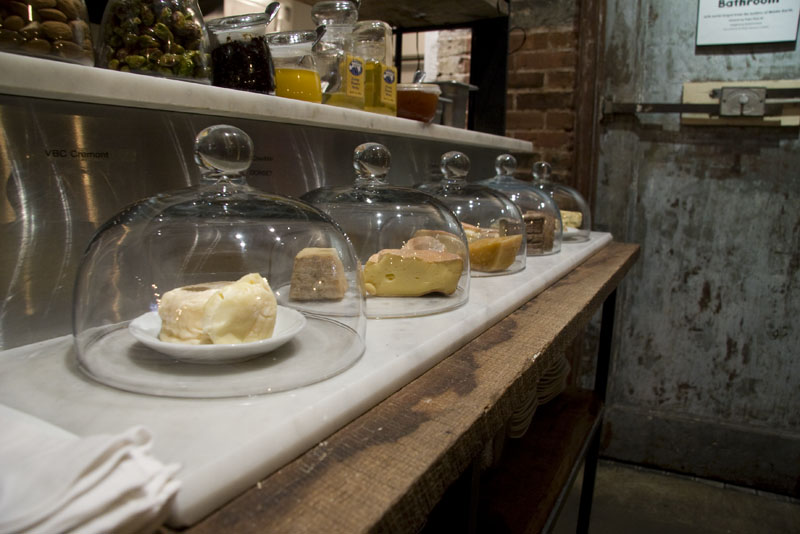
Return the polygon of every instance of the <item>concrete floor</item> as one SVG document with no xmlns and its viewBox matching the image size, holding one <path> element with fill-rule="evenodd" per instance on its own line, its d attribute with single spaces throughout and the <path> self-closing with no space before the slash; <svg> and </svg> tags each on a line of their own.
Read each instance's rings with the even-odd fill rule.
<svg viewBox="0 0 800 534">
<path fill-rule="evenodd" d="M 800 533 L 800 501 L 786 497 L 689 477 L 634 467 L 602 460 L 598 468 L 589 534 L 617 534 L 636 533 L 659 534 L 742 534 Z M 553 534 L 574 534 L 576 526 L 580 483 L 583 477 L 579 474 L 553 530 Z"/>
</svg>

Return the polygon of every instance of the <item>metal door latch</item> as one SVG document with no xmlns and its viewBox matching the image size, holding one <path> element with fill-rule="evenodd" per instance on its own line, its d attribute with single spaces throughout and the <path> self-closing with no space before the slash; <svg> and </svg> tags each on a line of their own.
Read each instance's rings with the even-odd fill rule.
<svg viewBox="0 0 800 534">
<path fill-rule="evenodd" d="M 722 87 L 720 97 L 720 116 L 734 116 L 761 117 L 765 116 L 765 105 L 767 89 L 758 87 Z"/>
</svg>

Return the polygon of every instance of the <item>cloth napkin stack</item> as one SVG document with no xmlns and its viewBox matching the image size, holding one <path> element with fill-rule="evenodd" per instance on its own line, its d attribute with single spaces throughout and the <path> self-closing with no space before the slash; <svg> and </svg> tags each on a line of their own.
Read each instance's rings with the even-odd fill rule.
<svg viewBox="0 0 800 534">
<path fill-rule="evenodd" d="M 129 533 L 150 532 L 158 527 L 166 517 L 170 501 L 179 488 L 179 482 L 173 478 L 179 468 L 177 464 L 163 465 L 151 455 L 152 437 L 147 429 L 137 426 L 117 435 L 98 435 L 81 438 L 46 422 L 5 406 L 0 405 L 0 522 L 0 534 L 15 533 Z"/>
</svg>

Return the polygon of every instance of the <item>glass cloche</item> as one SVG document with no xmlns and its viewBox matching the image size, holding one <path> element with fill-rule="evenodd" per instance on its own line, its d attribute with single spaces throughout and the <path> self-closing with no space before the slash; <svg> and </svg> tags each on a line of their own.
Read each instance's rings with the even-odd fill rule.
<svg viewBox="0 0 800 534">
<path fill-rule="evenodd" d="M 453 309 L 467 302 L 469 290 L 469 260 L 466 236 L 454 214 L 436 198 L 411 188 L 390 185 L 387 180 L 391 156 L 386 147 L 377 143 L 366 143 L 356 147 L 354 154 L 355 181 L 352 186 L 319 188 L 303 195 L 302 199 L 314 204 L 337 221 L 353 244 L 357 256 L 364 266 L 364 281 L 367 294 L 366 311 L 368 318 L 389 318 L 423 316 Z"/>
<path fill-rule="evenodd" d="M 466 155 L 456 150 L 442 154 L 440 167 L 443 175 L 440 182 L 425 184 L 425 191 L 442 200 L 456 215 L 465 231 L 469 244 L 470 267 L 472 276 L 477 277 L 493 276 L 510 274 L 524 270 L 526 263 L 526 254 L 525 225 L 519 208 L 504 194 L 484 185 L 468 184 L 466 178 L 470 169 L 470 161 Z"/>
<path fill-rule="evenodd" d="M 496 158 L 495 165 L 496 175 L 489 179 L 478 182 L 478 184 L 487 186 L 505 194 L 517 205 L 522 213 L 525 226 L 528 256 L 539 256 L 557 253 L 561 250 L 562 231 L 560 214 L 556 205 L 550 196 L 534 187 L 531 183 L 516 179 L 513 175 L 517 168 L 516 158 L 509 154 L 502 154 Z"/>
<path fill-rule="evenodd" d="M 565 244 L 589 241 L 591 228 L 591 218 L 590 209 L 587 203 L 579 192 L 573 188 L 553 181 L 551 165 L 546 162 L 538 162 L 533 165 L 532 173 L 533 177 L 532 184 L 541 191 L 549 195 L 555 202 L 560 212 L 563 231 L 562 240 Z"/>
<path fill-rule="evenodd" d="M 232 126 L 218 125 L 203 130 L 195 140 L 195 160 L 201 168 L 202 184 L 141 200 L 123 210 L 97 230 L 79 266 L 74 295 L 73 331 L 80 367 L 98 381 L 125 390 L 154 395 L 185 397 L 220 397 L 250 395 L 285 390 L 323 380 L 348 368 L 363 355 L 366 323 L 364 295 L 358 259 L 343 232 L 325 213 L 302 201 L 261 192 L 248 186 L 243 178 L 253 159 L 253 143 L 246 133 Z"/>
</svg>

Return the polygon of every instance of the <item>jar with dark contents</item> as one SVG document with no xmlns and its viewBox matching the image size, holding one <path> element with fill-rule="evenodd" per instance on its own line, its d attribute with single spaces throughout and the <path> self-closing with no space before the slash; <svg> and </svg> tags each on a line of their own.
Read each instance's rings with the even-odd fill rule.
<svg viewBox="0 0 800 534">
<path fill-rule="evenodd" d="M 102 21 L 97 52 L 97 66 L 119 71 L 140 73 L 206 83 L 210 83 L 211 69 L 208 34 L 201 12 L 195 0 L 110 0 L 105 9 Z"/>
<path fill-rule="evenodd" d="M 0 51 L 57 59 L 92 66 L 95 62 L 93 43 L 89 27 L 86 7 L 83 0 L 0 0 Z"/>
<path fill-rule="evenodd" d="M 270 17 L 265 13 L 254 13 L 245 15 L 225 17 L 208 21 L 208 27 L 211 41 L 213 69 L 212 83 L 216 86 L 274 95 L 275 87 L 275 76 L 274 67 L 266 35 Z"/>
</svg>

